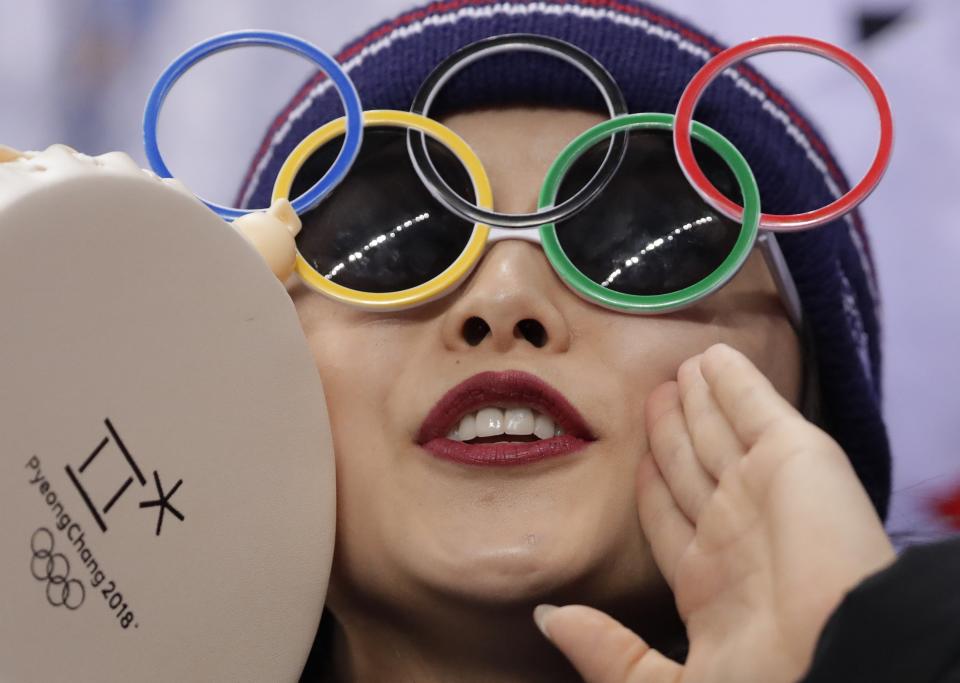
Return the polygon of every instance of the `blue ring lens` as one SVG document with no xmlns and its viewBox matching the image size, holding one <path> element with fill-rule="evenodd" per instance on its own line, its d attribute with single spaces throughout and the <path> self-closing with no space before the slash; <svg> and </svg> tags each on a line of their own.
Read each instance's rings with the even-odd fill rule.
<svg viewBox="0 0 960 683">
<path fill-rule="evenodd" d="M 345 177 L 358 154 L 363 136 L 362 108 L 356 88 L 336 60 L 306 41 L 288 34 L 270 31 L 239 31 L 220 35 L 199 43 L 173 61 L 161 75 L 148 97 L 143 120 L 143 133 L 146 156 L 154 173 L 167 179 L 173 176 L 163 159 L 157 143 L 157 127 L 161 108 L 172 87 L 189 68 L 217 52 L 244 46 L 266 46 L 280 48 L 313 60 L 331 80 L 338 92 L 346 114 L 346 128 L 343 145 L 334 163 L 322 177 L 302 195 L 291 202 L 295 212 L 301 214 L 317 206 L 330 191 Z M 252 211 L 218 205 L 200 197 L 201 201 L 228 222 Z"/>
</svg>

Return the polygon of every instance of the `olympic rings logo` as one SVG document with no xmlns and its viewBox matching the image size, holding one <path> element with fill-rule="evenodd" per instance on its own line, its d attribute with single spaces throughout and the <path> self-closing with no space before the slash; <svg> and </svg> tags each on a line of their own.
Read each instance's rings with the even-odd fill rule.
<svg viewBox="0 0 960 683">
<path fill-rule="evenodd" d="M 49 529 L 42 527 L 36 530 L 31 538 L 31 573 L 37 581 L 47 581 L 46 594 L 49 603 L 54 607 L 63 606 L 70 610 L 77 610 L 85 601 L 85 588 L 80 580 L 69 579 L 70 565 L 65 555 L 61 553 L 54 553 L 54 536 Z"/>
</svg>

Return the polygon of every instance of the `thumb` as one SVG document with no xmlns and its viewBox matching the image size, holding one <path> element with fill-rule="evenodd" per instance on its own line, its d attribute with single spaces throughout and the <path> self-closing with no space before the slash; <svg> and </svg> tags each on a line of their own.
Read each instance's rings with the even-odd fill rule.
<svg viewBox="0 0 960 683">
<path fill-rule="evenodd" d="M 581 605 L 556 606 L 540 604 L 534 611 L 534 618 L 541 631 L 569 660 L 587 683 L 679 683 L 683 672 L 682 666 L 652 649 L 637 635 L 607 615 L 593 608 Z"/>
</svg>

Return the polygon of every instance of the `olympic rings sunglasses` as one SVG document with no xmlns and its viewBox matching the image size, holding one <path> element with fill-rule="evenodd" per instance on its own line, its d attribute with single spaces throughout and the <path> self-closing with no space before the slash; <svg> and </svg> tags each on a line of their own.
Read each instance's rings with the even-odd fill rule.
<svg viewBox="0 0 960 683">
<path fill-rule="evenodd" d="M 425 189 L 407 154 L 405 128 L 422 132 L 432 139 L 430 155 L 447 183 L 482 208 L 491 209 L 492 194 L 487 173 L 471 148 L 451 130 L 433 120 L 407 112 L 383 110 L 364 112 L 364 145 L 348 176 L 315 208 L 301 215 L 303 227 L 297 237 L 296 271 L 308 285 L 330 297 L 352 305 L 379 310 L 396 310 L 425 303 L 448 293 L 467 277 L 490 245 L 504 239 L 521 239 L 541 244 L 549 262 L 562 281 L 583 298 L 611 309 L 639 313 L 662 313 L 682 308 L 715 291 L 738 272 L 758 237 L 759 193 L 746 161 L 725 138 L 699 122 L 692 127 L 701 162 L 714 182 L 746 206 L 743 223 L 732 222 L 707 205 L 693 190 L 676 163 L 671 142 L 672 116 L 668 114 L 634 114 L 608 120 L 577 137 L 555 160 L 544 181 L 539 200 L 540 209 L 554 206 L 596 173 L 611 135 L 628 131 L 630 143 L 616 175 L 590 204 L 565 220 L 529 228 L 495 228 L 467 221 L 447 210 Z M 273 193 L 274 199 L 286 198 L 310 186 L 328 168 L 340 146 L 346 124 L 342 117 L 313 132 L 294 149 L 280 170 Z"/>
<path fill-rule="evenodd" d="M 551 267 L 571 289 L 586 300 L 611 309 L 635 313 L 664 313 L 686 307 L 720 288 L 736 274 L 756 244 L 760 246 L 792 322 L 799 329 L 802 321 L 799 297 L 772 232 L 807 229 L 835 220 L 855 208 L 875 188 L 888 164 L 892 146 L 892 119 L 884 91 L 872 73 L 853 56 L 823 41 L 793 36 L 761 38 L 727 49 L 708 60 L 683 91 L 676 114 L 628 114 L 624 96 L 608 72 L 590 55 L 562 40 L 531 34 L 496 36 L 465 46 L 440 63 L 423 83 L 409 112 L 383 110 L 362 112 L 354 85 L 335 61 L 305 41 L 280 33 L 252 31 L 217 36 L 188 50 L 165 71 L 149 97 L 143 124 L 148 160 L 160 176 L 170 177 L 156 143 L 156 124 L 163 101 L 175 81 L 193 64 L 216 52 L 244 45 L 270 45 L 312 58 L 333 81 L 347 116 L 322 126 L 301 142 L 284 162 L 274 188 L 274 200 L 297 196 L 291 203 L 305 225 L 296 238 L 295 270 L 309 286 L 341 302 L 385 312 L 419 305 L 449 293 L 471 272 L 489 245 L 503 239 L 522 239 L 541 244 Z M 880 117 L 881 138 L 874 161 L 858 185 L 827 206 L 802 214 L 762 214 L 757 184 L 744 158 L 721 134 L 691 119 L 697 102 L 711 81 L 732 65 L 752 55 L 779 50 L 807 52 L 835 61 L 856 76 L 872 95 Z M 581 70 L 599 88 L 611 118 L 580 135 L 564 149 L 547 172 L 536 213 L 506 214 L 493 211 L 491 186 L 477 155 L 452 131 L 428 117 L 440 88 L 457 72 L 486 55 L 527 49 L 561 58 Z M 206 203 L 228 221 L 248 212 Z"/>
</svg>

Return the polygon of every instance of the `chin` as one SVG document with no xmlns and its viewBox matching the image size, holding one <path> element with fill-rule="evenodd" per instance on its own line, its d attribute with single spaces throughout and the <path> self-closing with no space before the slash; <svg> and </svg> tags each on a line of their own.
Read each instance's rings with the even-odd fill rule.
<svg viewBox="0 0 960 683">
<path fill-rule="evenodd" d="M 340 574 L 370 594 L 389 595 L 393 602 L 409 601 L 412 594 L 429 595 L 440 601 L 479 607 L 527 607 L 538 602 L 554 602 L 568 596 L 569 601 L 598 602 L 610 591 L 620 595 L 650 581 L 649 554 L 637 519 L 633 453 L 615 443 L 599 441 L 576 453 L 516 467 L 471 466 L 439 459 L 418 446 L 401 451 L 391 461 L 391 477 L 386 479 L 362 457 L 346 457 L 342 448 L 338 468 L 338 548 L 334 559 L 342 564 Z M 368 448 L 349 448 L 349 453 L 386 452 L 387 444 L 375 444 Z"/>
<path fill-rule="evenodd" d="M 520 533 L 489 533 L 470 538 L 433 539 L 431 552 L 418 553 L 417 572 L 432 588 L 465 601 L 504 605 L 542 601 L 587 581 L 609 563 L 609 556 L 596 556 L 595 540 L 569 534 L 561 519 L 553 523 L 540 525 L 527 525 L 522 529 L 500 530 Z"/>
</svg>

